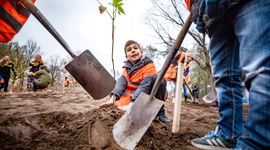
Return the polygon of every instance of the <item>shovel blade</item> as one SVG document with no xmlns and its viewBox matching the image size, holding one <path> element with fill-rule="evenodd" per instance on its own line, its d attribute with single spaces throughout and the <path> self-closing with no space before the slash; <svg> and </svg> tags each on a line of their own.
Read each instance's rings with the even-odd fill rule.
<svg viewBox="0 0 270 150">
<path fill-rule="evenodd" d="M 148 95 L 142 92 L 138 97 L 130 109 L 128 109 L 125 113 L 118 121 L 114 126 L 113 129 L 113 135 L 115 140 L 122 148 L 130 150 L 134 149 L 139 142 L 140 140 L 147 130 L 151 123 L 154 119 L 158 113 L 164 103 L 164 102 L 155 98 L 152 98 Z"/>
<path fill-rule="evenodd" d="M 217 97 L 215 93 L 213 92 L 211 92 L 209 93 L 202 98 L 206 103 L 211 103 L 217 99 Z"/>
<path fill-rule="evenodd" d="M 83 53 L 76 57 L 68 64 L 65 67 L 67 70 L 78 82 L 94 99 L 99 99 L 103 98 L 109 94 L 114 88 L 115 84 L 116 83 L 114 79 L 98 60 L 95 57 L 89 50 L 85 50 Z"/>
</svg>

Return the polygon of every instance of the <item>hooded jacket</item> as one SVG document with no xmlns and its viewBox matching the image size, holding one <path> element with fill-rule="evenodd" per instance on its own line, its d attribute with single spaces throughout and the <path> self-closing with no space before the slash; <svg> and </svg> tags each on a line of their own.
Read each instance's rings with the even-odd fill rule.
<svg viewBox="0 0 270 150">
<path fill-rule="evenodd" d="M 148 93 L 151 88 L 153 80 L 154 77 L 157 76 L 157 72 L 155 67 L 153 61 L 147 57 L 143 57 L 134 65 L 129 61 L 124 61 L 125 65 L 123 67 L 123 72 L 122 76 L 118 79 L 114 93 L 113 93 L 116 97 L 116 105 L 119 106 L 124 106 L 129 104 L 130 102 L 135 100 L 141 92 L 143 92 Z"/>
</svg>

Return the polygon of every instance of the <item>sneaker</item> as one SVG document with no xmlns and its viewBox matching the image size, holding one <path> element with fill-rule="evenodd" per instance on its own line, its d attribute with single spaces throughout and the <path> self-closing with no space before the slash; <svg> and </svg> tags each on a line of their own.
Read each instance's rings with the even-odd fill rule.
<svg viewBox="0 0 270 150">
<path fill-rule="evenodd" d="M 172 122 L 173 121 L 164 114 L 162 114 L 158 116 L 160 122 L 163 122 L 161 123 L 167 124 Z"/>
<path fill-rule="evenodd" d="M 212 131 L 209 131 L 207 135 L 201 138 L 198 138 L 191 140 L 191 144 L 196 147 L 201 149 L 210 150 L 228 150 L 235 147 L 236 143 L 231 140 L 227 140 L 221 137 L 217 136 L 216 132 Z"/>
</svg>

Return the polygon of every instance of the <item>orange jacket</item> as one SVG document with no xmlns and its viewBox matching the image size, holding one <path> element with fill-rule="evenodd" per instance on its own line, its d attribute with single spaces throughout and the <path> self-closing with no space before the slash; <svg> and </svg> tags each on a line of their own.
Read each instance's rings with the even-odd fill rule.
<svg viewBox="0 0 270 150">
<path fill-rule="evenodd" d="M 30 13 L 25 7 L 22 3 L 15 0 L 1 0 L 0 3 L 0 42 L 6 43 L 13 39 L 13 38 L 20 30 L 27 20 L 30 14 Z M 32 0 L 32 2 L 35 2 L 37 0 Z"/>
<path fill-rule="evenodd" d="M 127 84 L 124 93 L 121 95 L 120 100 L 119 100 L 114 103 L 118 106 L 124 106 L 128 105 L 131 101 L 131 95 L 138 89 L 140 84 L 145 77 L 153 76 L 157 75 L 157 72 L 155 67 L 153 63 L 149 63 L 141 68 L 134 74 L 130 77 L 128 74 L 126 69 L 123 70 L 123 74 L 122 74 L 125 78 L 127 82 Z"/>
<path fill-rule="evenodd" d="M 172 63 L 170 65 L 166 73 L 164 78 L 165 78 L 166 81 L 175 81 L 177 77 L 177 70 L 179 70 L 175 67 L 177 66 L 179 62 L 183 62 L 185 58 L 185 54 L 183 53 L 179 53 L 181 54 L 177 54 L 176 58 L 175 56 L 176 60 L 174 59 Z M 187 63 L 184 68 L 184 72 L 189 68 L 190 64 L 188 63 Z"/>
</svg>

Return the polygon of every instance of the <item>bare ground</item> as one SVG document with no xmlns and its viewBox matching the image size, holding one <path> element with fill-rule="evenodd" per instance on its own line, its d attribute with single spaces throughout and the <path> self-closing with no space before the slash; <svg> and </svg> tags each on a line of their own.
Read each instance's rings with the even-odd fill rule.
<svg viewBox="0 0 270 150">
<path fill-rule="evenodd" d="M 12 93 L 6 96 L 0 96 L 0 149 L 18 149 L 41 150 L 69 150 L 104 149 L 121 149 L 114 140 L 112 133 L 112 127 L 123 114 L 123 113 L 114 106 L 99 108 L 100 104 L 109 99 L 107 97 L 101 100 L 93 100 L 82 88 L 69 88 L 63 89 L 50 89 L 34 93 Z M 182 102 L 180 133 L 176 134 L 171 134 L 172 124 L 165 125 L 155 120 L 153 122 L 137 146 L 136 150 L 157 149 L 179 149 L 196 150 L 190 143 L 191 139 L 202 136 L 215 128 L 215 123 L 218 118 L 217 108 L 211 106 L 202 102 L 198 104 L 188 103 Z M 173 104 L 169 98 L 165 103 L 167 114 L 171 119 L 173 115 Z"/>
</svg>

